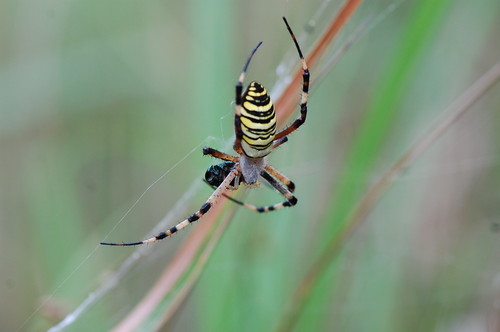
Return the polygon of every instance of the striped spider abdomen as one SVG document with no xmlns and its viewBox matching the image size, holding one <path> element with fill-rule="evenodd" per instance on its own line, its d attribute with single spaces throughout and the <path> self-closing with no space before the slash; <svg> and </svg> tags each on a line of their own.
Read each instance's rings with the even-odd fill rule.
<svg viewBox="0 0 500 332">
<path fill-rule="evenodd" d="M 271 151 L 276 132 L 276 115 L 274 110 L 274 106 L 268 93 L 264 86 L 257 82 L 253 81 L 249 85 L 242 97 L 241 114 L 241 129 L 243 134 L 241 144 L 244 154 L 251 158 L 261 158 L 269 154 Z"/>
</svg>

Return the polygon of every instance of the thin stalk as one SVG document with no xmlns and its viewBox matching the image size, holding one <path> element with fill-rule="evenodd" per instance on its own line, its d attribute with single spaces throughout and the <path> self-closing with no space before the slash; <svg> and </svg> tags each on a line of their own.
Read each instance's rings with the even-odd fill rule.
<svg viewBox="0 0 500 332">
<path fill-rule="evenodd" d="M 284 316 L 278 327 L 277 331 L 291 331 L 299 318 L 299 314 L 303 309 L 316 283 L 321 276 L 337 257 L 346 242 L 359 227 L 366 221 L 366 217 L 397 177 L 408 167 L 412 164 L 470 109 L 472 105 L 492 87 L 496 84 L 500 77 L 500 63 L 497 63 L 475 82 L 444 111 L 442 120 L 403 154 L 381 177 L 373 186 L 369 188 L 354 209 L 342 224 L 345 225 L 327 245 L 313 262 L 311 266 L 297 287 L 290 301 L 292 305 Z"/>
</svg>

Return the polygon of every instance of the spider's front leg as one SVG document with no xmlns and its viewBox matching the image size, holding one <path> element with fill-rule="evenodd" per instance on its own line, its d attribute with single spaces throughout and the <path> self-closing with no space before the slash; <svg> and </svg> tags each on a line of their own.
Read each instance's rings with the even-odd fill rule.
<svg viewBox="0 0 500 332">
<path fill-rule="evenodd" d="M 295 184 L 285 175 L 273 167 L 267 164 L 265 166 L 265 170 L 280 181 L 287 187 L 289 191 L 293 193 L 295 189 Z"/>
<path fill-rule="evenodd" d="M 239 168 L 237 164 L 227 175 L 217 188 L 208 199 L 200 208 L 199 210 L 181 222 L 167 230 L 162 232 L 155 236 L 151 238 L 141 241 L 137 242 L 125 243 L 115 243 L 101 242 L 101 245 L 118 246 L 132 246 L 155 242 L 163 239 L 173 234 L 186 227 L 192 223 L 198 220 L 209 211 L 219 197 L 223 195 L 226 190 L 230 189 L 231 183 L 239 173 Z"/>
<path fill-rule="evenodd" d="M 286 188 L 283 186 L 273 177 L 271 172 L 263 171 L 261 175 L 270 185 L 286 198 L 286 201 L 279 203 L 267 206 L 258 206 L 246 203 L 238 200 L 231 197 L 226 194 L 222 194 L 233 202 L 253 211 L 260 212 L 260 213 L 278 210 L 286 207 L 290 207 L 296 205 L 298 200 L 292 193 L 296 186 L 284 175 L 273 168 L 270 168 L 275 171 L 284 179 L 289 183 L 284 185 L 288 187 Z M 277 178 L 281 181 L 281 178 Z"/>
</svg>

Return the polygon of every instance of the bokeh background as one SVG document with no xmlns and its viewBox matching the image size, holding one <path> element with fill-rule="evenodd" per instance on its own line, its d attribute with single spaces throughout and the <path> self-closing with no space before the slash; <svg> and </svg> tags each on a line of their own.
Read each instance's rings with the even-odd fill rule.
<svg viewBox="0 0 500 332">
<path fill-rule="evenodd" d="M 227 151 L 232 135 L 234 84 L 248 53 L 260 39 L 265 42 L 251 64 L 248 80 L 256 79 L 270 88 L 279 80 L 282 59 L 296 61 L 294 48 L 280 18 L 287 15 L 306 53 L 342 3 L 338 1 L 315 0 L 241 1 L 100 1 L 6 0 L 0 6 L 0 331 L 42 331 L 57 323 L 109 277 L 134 248 L 96 248 L 100 241 L 135 241 L 143 239 L 195 181 L 199 181 L 213 160 L 202 156 L 200 147 L 207 145 Z M 239 208 L 190 296 L 164 331 L 272 331 L 277 325 L 299 280 L 366 189 L 439 120 L 447 106 L 500 59 L 500 4 L 497 0 L 383 1 L 364 2 L 314 70 L 308 121 L 284 146 L 270 156 L 270 162 L 296 181 L 299 204 L 293 208 L 263 215 Z M 319 280 L 311 299 L 302 312 L 295 331 L 500 331 L 500 86 L 495 86 L 421 158 L 399 177 Z M 66 330 L 70 331 L 106 331 L 120 321 L 149 288 L 195 226 L 153 247 L 116 287 Z M 331 71 L 321 68 L 362 23 L 369 26 Z M 211 189 L 200 183 L 192 199 L 181 204 L 178 221 L 201 206 Z M 270 204 L 282 198 L 263 186 L 243 197 L 253 204 Z M 122 222 L 116 224 L 146 188 L 168 170 L 164 178 L 148 191 Z"/>
</svg>

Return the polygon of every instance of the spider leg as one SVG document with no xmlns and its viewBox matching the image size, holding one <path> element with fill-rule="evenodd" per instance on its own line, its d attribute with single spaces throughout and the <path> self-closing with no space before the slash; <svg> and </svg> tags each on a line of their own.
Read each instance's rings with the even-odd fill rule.
<svg viewBox="0 0 500 332">
<path fill-rule="evenodd" d="M 241 72 L 237 83 L 235 89 L 235 121 L 234 119 L 235 135 L 234 150 L 239 154 L 243 153 L 241 146 L 241 141 L 243 136 L 243 132 L 241 128 L 241 106 L 242 102 L 243 82 L 250 62 L 253 56 L 262 43 L 263 42 L 259 42 L 255 48 L 253 49 L 246 62 Z"/>
<path fill-rule="evenodd" d="M 217 188 L 208 199 L 200 208 L 197 212 L 193 214 L 181 222 L 167 230 L 162 232 L 155 236 L 151 238 L 141 241 L 137 242 L 125 243 L 113 243 L 101 242 L 101 245 L 118 246 L 132 246 L 155 242 L 163 239 L 175 233 L 201 218 L 205 214 L 208 212 L 218 198 L 223 195 L 230 185 L 231 181 L 239 174 L 239 166 L 237 165 L 227 176 L 221 184 Z"/>
<path fill-rule="evenodd" d="M 240 201 L 228 196 L 229 195 L 223 194 L 223 195 L 235 203 L 240 205 L 251 210 L 262 213 L 281 209 L 281 208 L 294 206 L 297 202 L 297 198 L 293 195 L 291 191 L 286 188 L 282 185 L 272 176 L 266 171 L 263 171 L 261 175 L 269 184 L 286 198 L 286 201 L 272 205 L 266 206 L 257 206 Z"/>
<path fill-rule="evenodd" d="M 284 204 L 282 203 L 275 204 L 271 206 L 265 206 L 261 207 L 243 202 L 243 201 L 238 200 L 223 192 L 222 195 L 232 202 L 254 211 L 261 212 L 266 212 L 275 210 L 283 207 L 284 206 L 278 207 L 277 206 Z M 289 192 L 292 193 L 295 189 L 295 184 L 284 175 L 273 167 L 266 165 L 265 168 L 269 173 L 287 186 Z M 276 184 L 282 187 L 281 191 L 277 189 L 280 193 L 286 192 L 286 189 L 281 186 L 274 178 L 270 177 L 271 181 L 266 178 L 267 182 L 274 188 L 276 188 Z M 208 185 L 214 189 L 216 189 L 215 186 L 210 185 L 205 179 L 203 181 Z M 293 200 L 293 195 L 289 197 Z M 296 198 L 295 201 L 296 204 Z"/>
<path fill-rule="evenodd" d="M 245 203 L 234 198 L 225 193 L 224 193 L 221 195 L 225 197 L 229 200 L 237 204 L 241 205 L 245 205 Z M 212 188 L 215 189 L 214 186 L 210 185 L 204 178 L 203 181 Z"/>
<path fill-rule="evenodd" d="M 288 139 L 286 136 L 279 139 L 275 140 L 274 140 L 272 145 L 272 149 L 275 149 L 288 141 Z"/>
<path fill-rule="evenodd" d="M 310 73 L 307 65 L 295 36 L 292 31 L 285 17 L 282 17 L 290 34 L 292 38 L 298 52 L 302 66 L 303 74 L 302 92 L 300 104 L 300 116 L 289 126 L 277 134 L 276 133 L 275 140 L 276 140 L 286 136 L 298 129 L 301 125 L 305 123 L 307 114 L 307 108 L 308 94 L 310 78 Z"/>
<path fill-rule="evenodd" d="M 265 166 L 265 170 L 280 181 L 287 187 L 289 191 L 293 193 L 295 189 L 295 185 L 289 178 L 279 171 L 273 167 L 267 164 Z"/>
<path fill-rule="evenodd" d="M 239 158 L 234 156 L 232 156 L 212 148 L 208 147 L 204 147 L 203 150 L 203 155 L 209 155 L 211 156 L 222 160 L 235 162 L 235 163 L 239 161 Z"/>
</svg>

